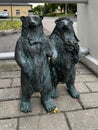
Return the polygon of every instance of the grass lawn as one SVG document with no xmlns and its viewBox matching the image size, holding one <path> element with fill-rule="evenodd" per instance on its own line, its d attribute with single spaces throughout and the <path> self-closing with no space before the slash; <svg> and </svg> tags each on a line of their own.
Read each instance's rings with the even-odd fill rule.
<svg viewBox="0 0 98 130">
<path fill-rule="evenodd" d="M 12 29 L 16 29 L 21 28 L 22 24 L 23 23 L 19 20 L 4 20 L 0 21 L 0 30 L 5 30 Z"/>
<path fill-rule="evenodd" d="M 62 13 L 52 13 L 54 12 L 46 14 L 46 16 L 50 16 L 51 18 L 51 16 L 56 17 L 54 16 L 59 17 L 65 17 L 63 16 L 67 17 L 70 17 L 75 15 L 73 13 L 69 13 L 65 15 L 64 13 L 60 14 Z"/>
</svg>

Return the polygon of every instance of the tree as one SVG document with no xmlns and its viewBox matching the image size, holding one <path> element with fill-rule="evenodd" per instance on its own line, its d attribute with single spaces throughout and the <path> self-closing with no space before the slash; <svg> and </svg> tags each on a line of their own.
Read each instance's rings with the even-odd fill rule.
<svg viewBox="0 0 98 130">
<path fill-rule="evenodd" d="M 60 8 L 59 9 L 61 14 L 65 13 L 66 10 L 66 13 L 73 13 L 77 12 L 77 5 L 76 4 L 72 4 L 60 3 L 55 3 L 57 4 L 51 3 L 45 3 L 44 6 L 40 5 L 37 6 L 33 8 L 33 12 L 36 14 L 41 15 L 48 15 L 46 14 L 54 16 L 56 11 L 56 9 Z"/>
<path fill-rule="evenodd" d="M 38 15 L 42 15 L 44 10 L 44 6 L 43 5 L 39 5 L 33 8 L 33 13 L 37 14 Z"/>
<path fill-rule="evenodd" d="M 57 5 L 60 7 L 60 12 L 63 13 L 65 12 L 65 4 L 64 3 L 61 3 Z"/>
<path fill-rule="evenodd" d="M 56 12 L 54 11 L 58 8 L 58 4 L 50 3 L 45 3 L 45 8 L 44 13 L 47 14 L 52 12 Z"/>
<path fill-rule="evenodd" d="M 77 12 L 77 4 L 68 4 L 67 9 L 68 7 L 68 12 L 71 13 L 69 12 L 73 13 Z"/>
</svg>

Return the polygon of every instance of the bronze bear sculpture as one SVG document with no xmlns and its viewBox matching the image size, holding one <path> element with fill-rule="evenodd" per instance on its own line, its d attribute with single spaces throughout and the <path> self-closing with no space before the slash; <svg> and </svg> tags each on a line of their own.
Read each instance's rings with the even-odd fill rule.
<svg viewBox="0 0 98 130">
<path fill-rule="evenodd" d="M 21 102 L 20 109 L 22 112 L 31 112 L 32 110 L 30 102 L 31 94 L 32 96 L 33 92 L 40 92 L 41 96 L 41 102 L 46 110 L 48 112 L 52 112 L 56 107 L 52 100 L 51 95 L 52 86 L 51 79 L 49 64 L 48 61 L 49 63 L 48 57 L 52 58 L 52 60 L 55 60 L 57 56 L 57 55 L 56 51 L 54 47 L 50 45 L 49 39 L 47 39 L 45 33 L 44 35 L 42 21 L 43 17 L 42 16 L 34 15 L 32 16 L 28 16 L 24 17 L 24 16 L 21 17 L 22 25 L 22 30 L 21 35 L 17 42 L 15 50 L 15 59 L 17 63 L 21 68 L 21 82 L 22 94 L 22 98 Z"/>
<path fill-rule="evenodd" d="M 51 73 L 52 83 L 53 89 L 51 94 L 54 99 L 57 96 L 56 91 L 56 87 L 59 82 L 66 83 L 68 90 L 68 91 L 73 98 L 78 98 L 79 96 L 79 94 L 76 89 L 74 84 L 76 73 L 75 64 L 79 61 L 80 57 L 80 51 L 78 43 L 79 41 L 74 31 L 73 27 L 73 23 L 70 19 L 64 17 L 57 19 L 55 22 L 56 24 L 54 29 L 49 38 L 51 43 L 55 44 L 55 45 L 58 55 L 57 59 L 54 63 L 51 59 L 50 65 Z"/>
</svg>

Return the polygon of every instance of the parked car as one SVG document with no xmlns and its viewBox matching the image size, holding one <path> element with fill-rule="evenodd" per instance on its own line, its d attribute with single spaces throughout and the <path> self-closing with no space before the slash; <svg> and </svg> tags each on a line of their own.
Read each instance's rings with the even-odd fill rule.
<svg viewBox="0 0 98 130">
<path fill-rule="evenodd" d="M 9 13 L 7 11 L 4 11 L 0 12 L 0 18 L 9 18 Z"/>
</svg>

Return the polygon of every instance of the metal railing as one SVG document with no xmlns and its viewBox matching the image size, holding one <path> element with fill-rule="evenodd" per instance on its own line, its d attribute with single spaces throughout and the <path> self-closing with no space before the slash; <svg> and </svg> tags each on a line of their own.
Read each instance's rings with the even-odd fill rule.
<svg viewBox="0 0 98 130">
<path fill-rule="evenodd" d="M 31 3 L 29 2 L 34 3 L 87 3 L 89 1 L 87 0 L 0 0 L 0 3 Z"/>
</svg>

